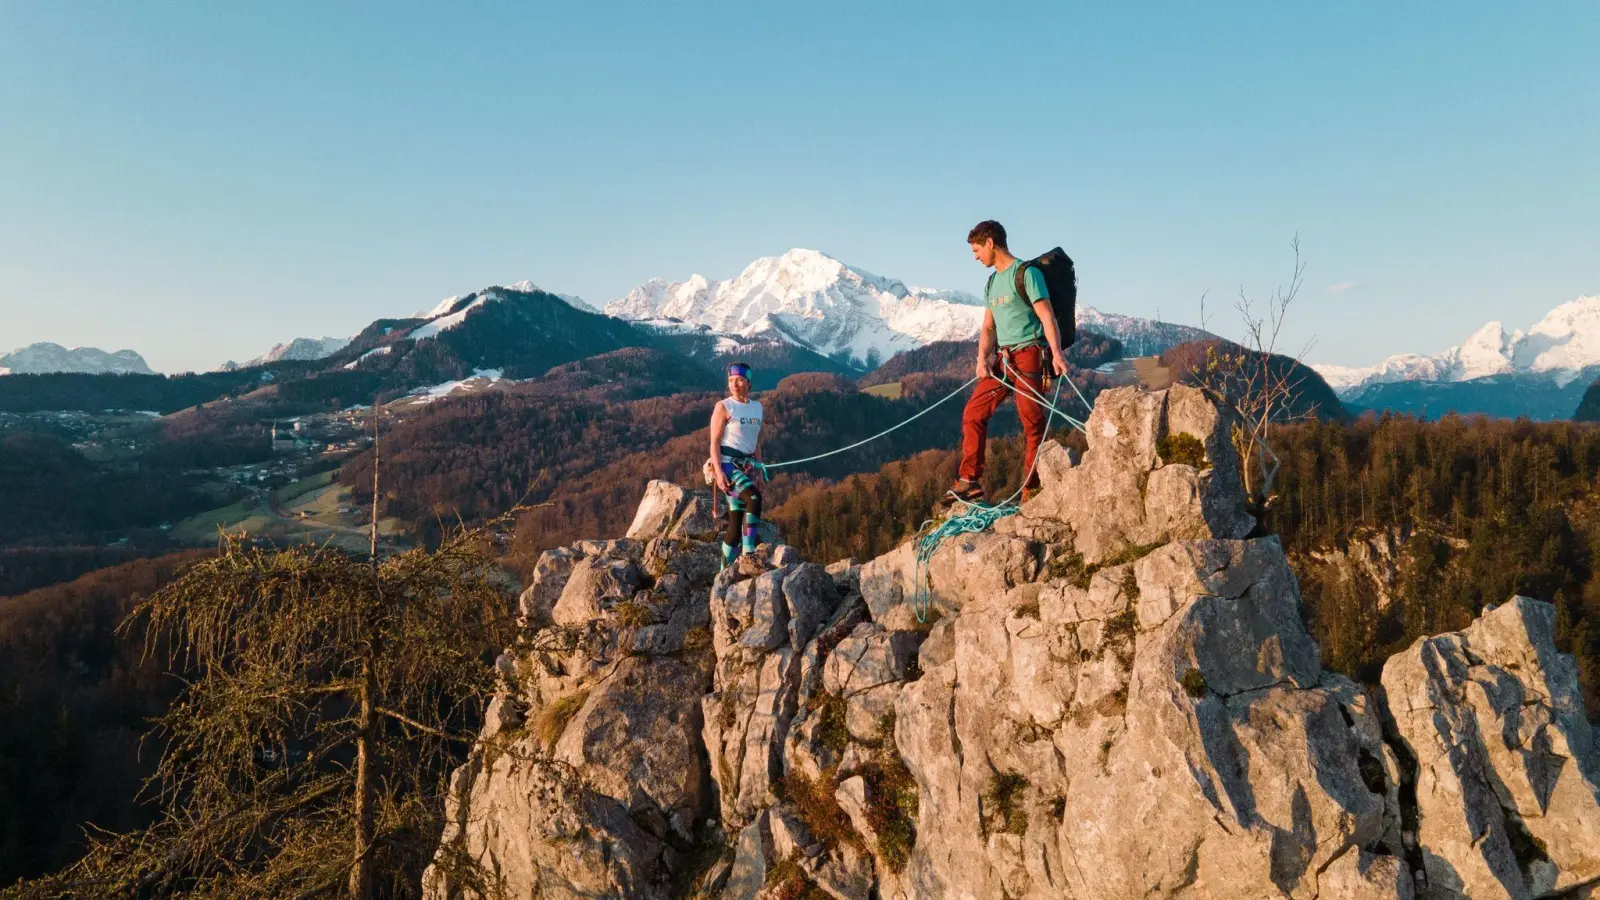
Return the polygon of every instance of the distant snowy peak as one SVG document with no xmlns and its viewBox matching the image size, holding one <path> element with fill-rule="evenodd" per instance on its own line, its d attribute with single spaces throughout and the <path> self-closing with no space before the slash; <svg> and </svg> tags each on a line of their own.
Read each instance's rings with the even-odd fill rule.
<svg viewBox="0 0 1600 900">
<path fill-rule="evenodd" d="M 1132 357 L 1157 355 L 1171 348 L 1191 341 L 1216 339 L 1215 335 L 1197 327 L 1114 313 L 1105 313 L 1092 306 L 1080 303 L 1076 310 L 1076 323 L 1081 328 L 1087 328 L 1122 341 L 1124 355 Z"/>
<path fill-rule="evenodd" d="M 525 280 L 504 286 L 506 290 L 525 293 L 541 292 L 549 294 L 562 300 L 574 308 L 584 312 L 599 314 L 599 310 L 579 297 L 574 295 L 545 290 L 530 281 Z"/>
<path fill-rule="evenodd" d="M 559 294 L 542 289 L 530 281 L 522 281 L 506 286 L 495 286 L 469 294 L 446 298 L 428 312 L 416 314 L 415 318 L 424 320 L 422 324 L 412 329 L 405 337 L 414 340 L 424 340 L 459 327 L 477 310 L 487 305 L 504 301 L 510 296 L 533 294 L 537 293 L 555 297 L 576 310 L 599 315 L 599 311 L 576 296 Z"/>
<path fill-rule="evenodd" d="M 1518 374 L 1547 375 L 1559 386 L 1567 385 L 1589 367 L 1600 365 L 1600 296 L 1585 296 L 1557 306 L 1527 332 L 1507 331 L 1501 322 L 1490 322 L 1480 328 L 1459 345 L 1434 355 L 1399 354 L 1370 367 L 1313 366 L 1342 397 L 1351 397 L 1376 384 L 1410 381 L 1461 382 L 1497 375 Z"/>
<path fill-rule="evenodd" d="M 287 343 L 277 344 L 262 357 L 254 361 L 250 364 L 268 363 L 282 360 L 295 361 L 317 360 L 333 355 L 350 343 L 351 337 L 323 337 L 321 338 L 296 338 Z"/>
<path fill-rule="evenodd" d="M 447 298 L 426 315 L 418 318 L 425 318 L 424 323 L 410 331 L 405 337 L 412 340 L 421 340 L 436 337 L 443 332 L 451 330 L 461 325 L 473 311 L 487 304 L 500 301 L 501 296 L 496 288 L 458 297 Z"/>
<path fill-rule="evenodd" d="M 430 310 L 417 312 L 412 317 L 421 319 L 434 320 L 450 314 L 465 300 L 473 299 L 492 292 L 503 291 L 522 293 L 545 293 L 557 297 L 576 309 L 591 313 L 599 313 L 597 309 L 577 296 L 547 291 L 529 280 L 525 280 L 506 285 L 494 285 L 473 293 L 445 298 Z"/>
<path fill-rule="evenodd" d="M 0 375 L 13 374 L 83 373 L 96 374 L 155 374 L 137 352 L 126 349 L 110 353 L 93 347 L 68 348 L 49 342 L 40 342 L 0 355 Z"/>
<path fill-rule="evenodd" d="M 731 280 L 712 281 L 699 274 L 675 283 L 655 278 L 605 306 L 606 314 L 634 321 L 673 319 L 724 334 L 744 336 L 773 333 L 789 341 L 830 356 L 847 358 L 858 365 L 868 365 L 933 341 L 972 339 L 982 322 L 983 308 L 972 295 L 909 288 L 899 281 L 852 267 L 818 251 L 798 248 L 779 256 L 757 259 Z"/>
<path fill-rule="evenodd" d="M 926 299 L 944 301 L 967 306 L 985 306 L 982 297 L 963 291 L 950 289 L 938 289 L 912 286 L 907 288 L 911 295 Z"/>
</svg>

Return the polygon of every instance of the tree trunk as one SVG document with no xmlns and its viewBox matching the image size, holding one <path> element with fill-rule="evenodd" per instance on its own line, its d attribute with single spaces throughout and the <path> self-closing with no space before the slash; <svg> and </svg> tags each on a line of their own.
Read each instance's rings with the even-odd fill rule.
<svg viewBox="0 0 1600 900">
<path fill-rule="evenodd" d="M 381 407 L 375 395 L 372 408 L 373 414 L 373 475 L 372 506 L 370 530 L 370 558 L 375 562 L 377 558 L 378 542 L 379 496 L 379 476 L 380 454 L 379 411 Z"/>
<path fill-rule="evenodd" d="M 355 834 L 354 857 L 349 879 L 349 892 L 352 900 L 372 900 L 372 868 L 371 849 L 374 829 L 373 788 L 374 784 L 376 716 L 373 699 L 375 685 L 373 668 L 370 660 L 365 660 L 362 667 L 362 680 L 359 699 L 359 735 L 357 740 L 355 790 Z"/>
</svg>

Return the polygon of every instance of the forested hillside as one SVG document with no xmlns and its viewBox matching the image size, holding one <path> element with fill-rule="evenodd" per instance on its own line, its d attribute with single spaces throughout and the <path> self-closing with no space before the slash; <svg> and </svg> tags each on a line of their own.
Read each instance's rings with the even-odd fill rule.
<svg viewBox="0 0 1600 900">
<path fill-rule="evenodd" d="M 0 516 L 0 545 L 16 546 L 45 535 L 61 543 L 111 539 L 131 528 L 152 528 L 169 519 L 178 518 L 210 505 L 210 501 L 192 495 L 185 484 L 159 468 L 148 467 L 141 471 L 112 471 L 89 462 L 66 441 L 48 434 L 21 432 L 0 435 L 0 497 L 4 498 L 4 514 Z"/>
<path fill-rule="evenodd" d="M 147 659 L 140 637 L 117 635 L 116 628 L 135 603 L 168 582 L 180 567 L 206 554 L 192 551 L 102 569 L 71 582 L 12 597 L 0 597 L 0 813 L 0 888 L 19 877 L 53 871 L 80 855 L 85 824 L 122 830 L 143 823 L 145 814 L 134 802 L 142 778 L 151 771 L 158 746 L 140 743 L 151 717 L 161 714 L 179 686 L 159 660 Z"/>
</svg>

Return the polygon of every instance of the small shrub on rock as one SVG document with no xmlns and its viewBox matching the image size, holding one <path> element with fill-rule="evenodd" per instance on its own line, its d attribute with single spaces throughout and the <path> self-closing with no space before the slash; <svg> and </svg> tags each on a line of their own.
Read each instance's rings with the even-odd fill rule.
<svg viewBox="0 0 1600 900">
<path fill-rule="evenodd" d="M 1204 697 L 1207 692 L 1207 685 L 1202 673 L 1196 668 L 1189 668 L 1182 676 L 1181 683 L 1186 693 L 1191 697 L 1198 699 Z"/>
<path fill-rule="evenodd" d="M 1179 464 L 1192 466 L 1198 471 L 1209 467 L 1204 446 L 1200 440 L 1191 434 L 1180 432 L 1166 435 L 1158 439 L 1156 446 L 1157 453 L 1164 464 Z"/>
<path fill-rule="evenodd" d="M 848 747 L 850 736 L 847 725 L 847 703 L 841 696 L 821 691 L 817 696 L 817 710 L 818 720 L 817 735 L 823 747 L 837 756 L 841 756 Z"/>
<path fill-rule="evenodd" d="M 854 831 L 847 814 L 839 804 L 835 793 L 838 780 L 836 766 L 823 771 L 818 779 L 812 779 L 798 771 L 788 772 L 777 784 L 779 796 L 789 802 L 813 839 L 830 849 L 847 842 L 860 845 L 861 837 Z"/>
<path fill-rule="evenodd" d="M 831 896 L 815 884 L 800 865 L 796 855 L 791 855 L 775 863 L 768 872 L 765 884 L 767 891 L 766 896 L 774 900 L 832 900 Z"/>
<path fill-rule="evenodd" d="M 1027 827 L 1027 813 L 1025 807 L 1026 791 L 1030 785 L 1025 776 L 1015 772 L 1000 772 L 995 775 L 990 787 L 983 796 L 985 813 L 984 818 L 985 834 L 1003 832 L 1018 835 L 1025 834 Z"/>
</svg>

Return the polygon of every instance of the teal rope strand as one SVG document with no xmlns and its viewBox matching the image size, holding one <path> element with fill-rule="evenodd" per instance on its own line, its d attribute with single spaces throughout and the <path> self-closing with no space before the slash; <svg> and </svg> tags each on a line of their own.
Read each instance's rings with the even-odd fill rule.
<svg viewBox="0 0 1600 900">
<path fill-rule="evenodd" d="M 862 440 L 841 448 L 801 459 L 772 463 L 765 463 L 758 461 L 752 461 L 753 466 L 761 470 L 764 479 L 768 476 L 768 470 L 808 463 L 852 450 L 885 436 L 919 418 L 961 393 L 979 379 L 974 377 L 931 405 L 900 422 L 880 432 Z"/>
</svg>

